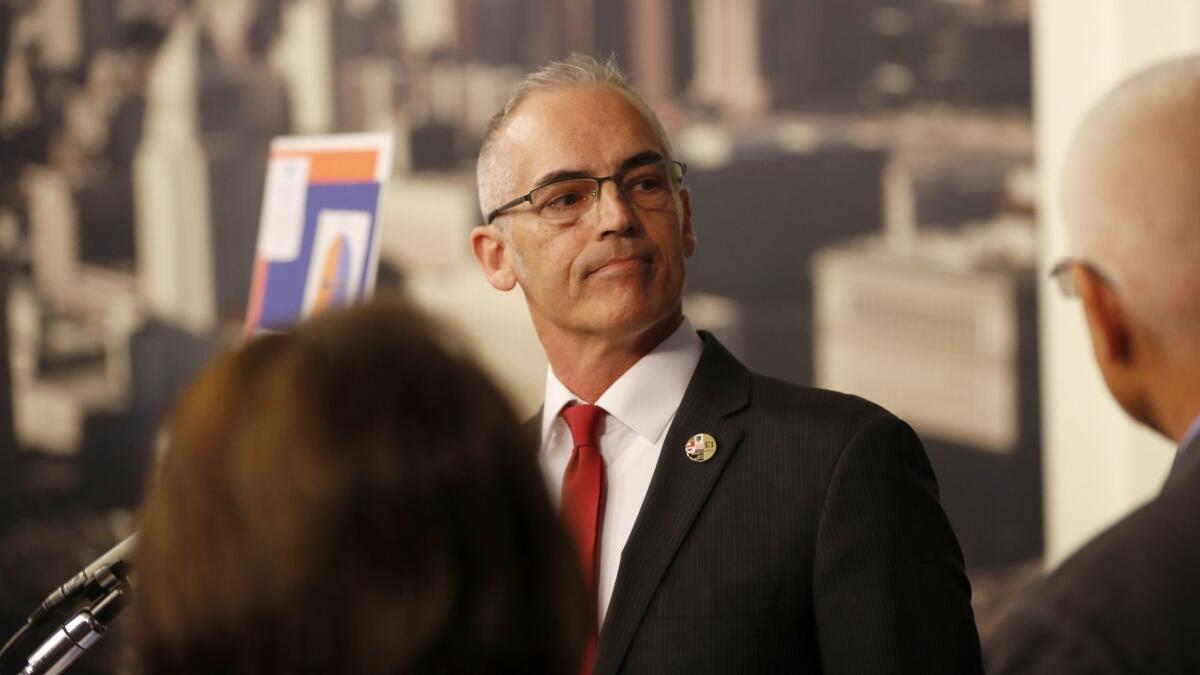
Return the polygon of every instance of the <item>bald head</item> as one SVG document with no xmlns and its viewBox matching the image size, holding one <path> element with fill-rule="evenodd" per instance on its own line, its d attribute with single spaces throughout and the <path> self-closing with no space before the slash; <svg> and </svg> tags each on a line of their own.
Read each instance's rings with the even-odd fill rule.
<svg viewBox="0 0 1200 675">
<path fill-rule="evenodd" d="M 1076 255 L 1094 265 L 1111 279 L 1143 324 L 1166 340 L 1195 340 L 1200 334 L 1200 57 L 1190 57 L 1158 64 L 1125 80 L 1090 111 L 1072 143 L 1065 168 L 1063 206 Z"/>
</svg>

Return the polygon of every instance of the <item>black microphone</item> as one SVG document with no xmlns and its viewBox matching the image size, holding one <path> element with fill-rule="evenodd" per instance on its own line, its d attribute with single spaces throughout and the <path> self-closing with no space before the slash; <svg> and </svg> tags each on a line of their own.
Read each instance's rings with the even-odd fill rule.
<svg viewBox="0 0 1200 675">
<path fill-rule="evenodd" d="M 138 534 L 134 533 L 114 546 L 50 594 L 27 619 L 28 624 L 33 625 L 50 615 L 62 604 L 82 595 L 95 598 L 111 590 L 118 584 L 129 581 L 132 570 L 132 559 Z"/>
</svg>

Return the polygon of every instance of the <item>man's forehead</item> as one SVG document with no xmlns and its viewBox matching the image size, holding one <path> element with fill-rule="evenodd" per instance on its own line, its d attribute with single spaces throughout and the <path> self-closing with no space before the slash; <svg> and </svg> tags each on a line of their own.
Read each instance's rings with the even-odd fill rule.
<svg viewBox="0 0 1200 675">
<path fill-rule="evenodd" d="M 519 183 L 527 183 L 539 175 L 558 170 L 582 171 L 599 175 L 613 170 L 629 157 L 649 150 L 665 153 L 653 127 L 641 112 L 621 93 L 608 87 L 575 87 L 534 93 L 516 109 L 500 132 L 497 145 L 498 159 L 513 171 L 513 178 Z"/>
</svg>

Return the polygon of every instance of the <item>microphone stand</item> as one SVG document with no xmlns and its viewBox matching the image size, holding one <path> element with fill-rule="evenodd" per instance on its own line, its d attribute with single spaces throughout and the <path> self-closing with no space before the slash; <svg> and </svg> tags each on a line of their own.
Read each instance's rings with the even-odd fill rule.
<svg viewBox="0 0 1200 675">
<path fill-rule="evenodd" d="M 63 672 L 104 634 L 109 623 L 124 609 L 126 590 L 124 584 L 120 584 L 109 592 L 92 607 L 81 610 L 50 636 L 28 659 L 27 664 L 21 675 L 57 675 Z"/>
</svg>

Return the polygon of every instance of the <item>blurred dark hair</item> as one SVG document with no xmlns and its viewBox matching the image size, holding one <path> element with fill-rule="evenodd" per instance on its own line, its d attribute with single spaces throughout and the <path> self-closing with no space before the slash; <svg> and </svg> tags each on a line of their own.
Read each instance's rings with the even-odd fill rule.
<svg viewBox="0 0 1200 675">
<path fill-rule="evenodd" d="M 501 393 L 461 349 L 449 346 L 423 315 L 394 300 L 319 317 L 291 334 L 264 336 L 223 357 L 200 375 L 169 420 L 169 438 L 156 483 L 151 486 L 142 514 L 136 605 L 138 654 L 147 673 L 300 673 L 577 672 L 588 616 L 584 586 L 570 543 L 551 507 L 533 447 Z"/>
</svg>

